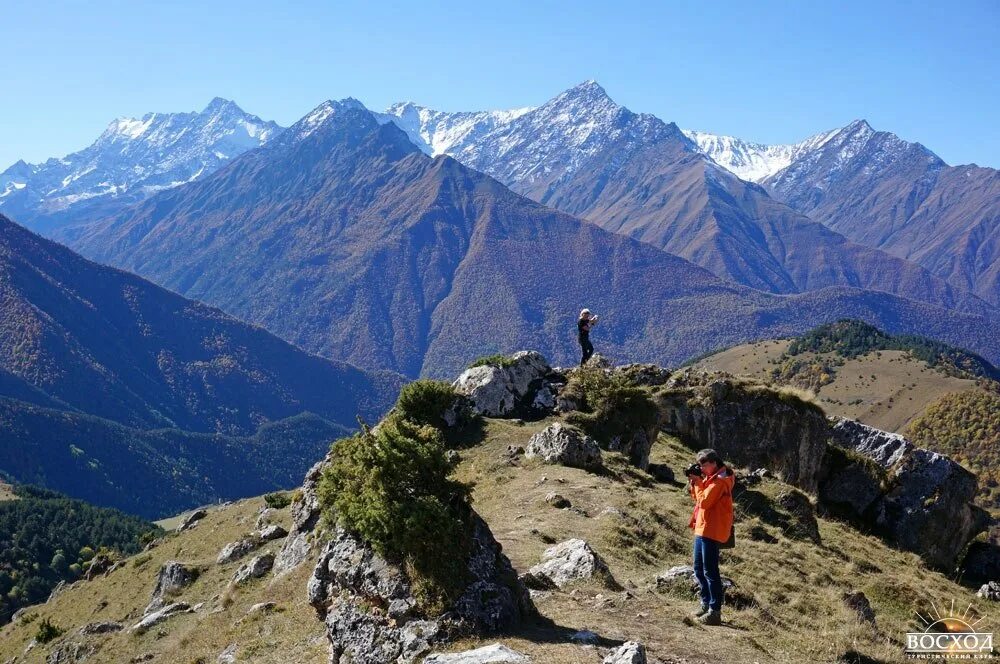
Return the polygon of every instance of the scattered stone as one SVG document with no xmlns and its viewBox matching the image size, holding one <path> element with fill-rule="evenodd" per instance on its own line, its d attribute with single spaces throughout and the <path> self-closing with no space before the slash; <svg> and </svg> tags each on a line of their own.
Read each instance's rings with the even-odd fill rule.
<svg viewBox="0 0 1000 664">
<path fill-rule="evenodd" d="M 589 578 L 600 575 L 613 582 L 607 565 L 590 546 L 587 542 L 581 539 L 570 539 L 547 549 L 543 554 L 541 563 L 529 569 L 529 573 L 537 577 L 546 577 L 556 585 L 561 587 L 575 580 Z"/>
<path fill-rule="evenodd" d="M 531 661 L 528 657 L 501 644 L 496 643 L 491 645 L 460 653 L 432 654 L 424 660 L 424 664 L 527 664 Z"/>
<path fill-rule="evenodd" d="M 237 661 L 236 654 L 238 648 L 238 644 L 234 643 L 228 646 L 219 656 L 217 660 L 218 664 L 236 664 Z"/>
<path fill-rule="evenodd" d="M 527 458 L 539 457 L 546 462 L 587 469 L 595 469 L 600 467 L 602 463 L 601 451 L 596 441 L 576 428 L 558 422 L 550 425 L 530 438 L 526 453 Z"/>
<path fill-rule="evenodd" d="M 270 520 L 274 517 L 276 510 L 266 506 L 261 509 L 254 527 L 259 531 L 263 530 L 270 524 Z"/>
<path fill-rule="evenodd" d="M 288 531 L 279 525 L 270 525 L 261 530 L 256 537 L 262 542 L 265 542 L 283 538 L 288 535 Z"/>
<path fill-rule="evenodd" d="M 233 583 L 238 586 L 245 584 L 254 579 L 260 578 L 266 575 L 273 567 L 275 558 L 274 554 L 268 553 L 256 557 L 238 569 L 233 578 Z"/>
<path fill-rule="evenodd" d="M 175 615 L 190 611 L 190 606 L 182 602 L 176 602 L 145 616 L 142 620 L 133 626 L 130 631 L 134 633 L 142 633 L 156 625 Z"/>
<path fill-rule="evenodd" d="M 258 612 L 262 612 L 266 613 L 271 611 L 275 609 L 277 605 L 274 601 L 265 602 L 254 604 L 247 612 L 247 616 Z"/>
<path fill-rule="evenodd" d="M 91 581 L 99 576 L 104 575 L 110 571 L 116 562 L 111 556 L 104 554 L 99 554 L 90 560 L 83 577 L 87 581 Z"/>
<path fill-rule="evenodd" d="M 198 509 L 193 512 L 183 519 L 179 526 L 177 528 L 177 532 L 182 532 L 194 527 L 199 521 L 207 516 L 207 511 L 203 509 Z"/>
<path fill-rule="evenodd" d="M 859 622 L 867 622 L 874 626 L 875 624 L 875 612 L 868 599 L 863 592 L 858 591 L 851 593 L 844 593 L 842 598 L 845 605 L 856 613 Z"/>
<path fill-rule="evenodd" d="M 1000 601 L 1000 582 L 990 581 L 980 587 L 976 594 L 979 597 L 992 601 Z"/>
<path fill-rule="evenodd" d="M 647 660 L 645 647 L 640 643 L 633 641 L 629 641 L 607 655 L 603 660 L 603 664 L 646 664 Z"/>
<path fill-rule="evenodd" d="M 86 636 L 116 632 L 123 630 L 123 624 L 116 622 L 97 622 L 88 624 L 80 629 L 80 634 Z"/>
<path fill-rule="evenodd" d="M 50 652 L 46 660 L 46 664 L 74 664 L 85 661 L 95 652 L 94 644 L 75 642 L 64 642 L 54 647 Z"/>
<path fill-rule="evenodd" d="M 698 581 L 693 568 L 689 565 L 678 565 L 670 568 L 665 572 L 658 575 L 655 580 L 655 585 L 658 590 L 666 590 L 679 589 L 686 592 L 697 594 L 700 588 Z M 723 586 L 726 591 L 735 587 L 735 583 L 729 578 L 725 576 L 721 576 Z"/>
<path fill-rule="evenodd" d="M 198 576 L 197 570 L 186 566 L 182 563 L 177 561 L 168 561 L 161 566 L 150 602 L 144 611 L 144 615 L 163 608 L 166 604 L 168 599 L 180 593 L 182 589 L 190 585 Z"/>
<path fill-rule="evenodd" d="M 551 506 L 560 509 L 569 508 L 571 505 L 570 501 L 561 495 L 555 492 L 551 492 L 545 496 L 545 502 Z"/>
<path fill-rule="evenodd" d="M 263 542 L 258 536 L 248 536 L 224 546 L 217 558 L 217 564 L 226 564 L 242 558 L 261 546 Z"/>
</svg>

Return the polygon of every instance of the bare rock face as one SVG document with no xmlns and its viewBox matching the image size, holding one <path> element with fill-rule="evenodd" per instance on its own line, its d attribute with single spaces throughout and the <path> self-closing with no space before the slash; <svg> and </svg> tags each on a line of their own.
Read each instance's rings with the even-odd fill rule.
<svg viewBox="0 0 1000 664">
<path fill-rule="evenodd" d="M 308 586 L 309 600 L 325 623 L 331 647 L 331 661 L 335 663 L 368 664 L 420 661 L 435 645 L 463 636 L 491 634 L 511 627 L 537 614 L 530 598 L 485 523 L 473 513 L 471 552 L 468 562 L 469 583 L 462 595 L 448 611 L 438 616 L 422 616 L 410 582 L 401 567 L 382 558 L 369 545 L 339 527 L 325 546 Z"/>
<path fill-rule="evenodd" d="M 613 651 L 605 657 L 602 664 L 646 664 L 647 660 L 645 647 L 640 643 L 633 641 L 629 641 Z"/>
<path fill-rule="evenodd" d="M 292 527 L 275 559 L 274 568 L 275 575 L 282 575 L 295 568 L 305 561 L 313 547 L 310 536 L 319 521 L 321 512 L 317 491 L 317 486 L 325 466 L 331 460 L 328 454 L 323 460 L 313 465 L 307 473 L 300 493 L 291 505 Z"/>
<path fill-rule="evenodd" d="M 543 356 L 535 351 L 520 351 L 510 356 L 510 363 L 506 366 L 483 365 L 467 369 L 452 383 L 457 392 L 469 398 L 472 408 L 480 414 L 490 417 L 515 417 L 528 414 L 540 414 L 550 411 L 555 406 L 557 393 L 550 379 L 555 379 L 551 368 Z"/>
<path fill-rule="evenodd" d="M 225 545 L 218 555 L 216 563 L 221 565 L 233 562 L 244 557 L 262 545 L 263 541 L 258 536 L 247 536 L 237 541 Z"/>
<path fill-rule="evenodd" d="M 161 566 L 151 600 L 143 613 L 147 615 L 164 607 L 170 599 L 192 583 L 198 576 L 198 570 L 177 561 L 168 561 Z"/>
<path fill-rule="evenodd" d="M 855 514 L 856 519 L 900 548 L 918 553 L 930 565 L 941 568 L 951 568 L 968 543 L 988 526 L 990 519 L 987 513 L 972 503 L 977 491 L 977 479 L 973 474 L 946 456 L 917 447 L 898 434 L 891 434 L 851 420 L 839 419 L 834 425 L 831 443 L 874 461 L 878 468 L 872 471 L 880 485 L 879 495 L 860 512 Z"/>
<path fill-rule="evenodd" d="M 207 515 L 207 511 L 203 509 L 198 509 L 193 512 L 183 519 L 183 520 L 177 528 L 178 533 L 194 527 L 197 523 Z"/>
<path fill-rule="evenodd" d="M 538 457 L 547 463 L 557 464 L 586 469 L 596 469 L 602 466 L 601 451 L 596 441 L 579 430 L 557 421 L 531 437 L 525 454 L 526 458 Z"/>
<path fill-rule="evenodd" d="M 489 645 L 472 650 L 457 653 L 433 654 L 424 659 L 424 664 L 529 664 L 531 660 L 527 656 L 499 643 Z"/>
<path fill-rule="evenodd" d="M 668 383 L 669 389 L 658 392 L 654 397 L 661 412 L 661 426 L 664 431 L 677 435 L 696 448 L 713 448 L 734 465 L 753 467 L 765 467 L 778 474 L 785 482 L 816 494 L 822 461 L 829 436 L 829 424 L 819 408 L 769 389 L 759 389 L 728 379 L 715 379 L 699 385 L 696 377 L 688 373 L 675 375 Z"/>
<path fill-rule="evenodd" d="M 136 624 L 129 630 L 134 633 L 141 633 L 175 615 L 192 611 L 188 603 L 178 602 L 166 606 L 152 613 L 146 615 Z"/>
<path fill-rule="evenodd" d="M 270 553 L 266 553 L 253 559 L 238 569 L 233 578 L 233 583 L 238 586 L 248 583 L 254 579 L 260 578 L 266 575 L 273 567 L 275 559 L 274 555 Z"/>
<path fill-rule="evenodd" d="M 543 553 L 542 562 L 529 569 L 528 573 L 534 577 L 545 577 L 559 588 L 575 580 L 584 579 L 599 575 L 610 578 L 610 573 L 606 564 L 587 542 L 581 539 L 570 539 L 550 547 Z"/>
</svg>

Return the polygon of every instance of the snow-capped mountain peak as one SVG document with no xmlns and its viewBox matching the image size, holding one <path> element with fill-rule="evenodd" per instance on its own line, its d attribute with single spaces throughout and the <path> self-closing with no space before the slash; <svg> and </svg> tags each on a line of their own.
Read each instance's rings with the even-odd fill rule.
<svg viewBox="0 0 1000 664">
<path fill-rule="evenodd" d="M 31 226 L 34 219 L 60 214 L 60 224 L 78 220 L 68 213 L 72 210 L 82 210 L 82 205 L 122 197 L 129 201 L 141 199 L 153 192 L 179 185 L 216 170 L 228 160 L 269 141 L 281 131 L 280 126 L 244 112 L 234 102 L 216 97 L 201 112 L 163 113 L 147 113 L 140 118 L 122 117 L 112 121 L 92 145 L 80 151 L 36 165 L 18 162 L 0 174 L 0 211 Z M 44 227 L 56 223 L 46 218 Z"/>
<path fill-rule="evenodd" d="M 837 129 L 820 133 L 794 144 L 785 144 L 771 145 L 748 141 L 735 137 L 693 130 L 684 130 L 684 134 L 698 146 L 699 151 L 708 156 L 717 163 L 742 179 L 754 182 L 759 182 L 787 167 L 794 161 L 810 151 L 822 145 L 843 129 Z"/>
<path fill-rule="evenodd" d="M 392 121 L 409 136 L 410 140 L 424 152 L 432 156 L 451 154 L 460 146 L 475 142 L 485 134 L 520 117 L 535 108 L 529 107 L 505 110 L 474 112 L 448 112 L 436 111 L 412 102 L 401 102 L 391 105 L 384 113 L 375 114 L 380 122 Z"/>
</svg>

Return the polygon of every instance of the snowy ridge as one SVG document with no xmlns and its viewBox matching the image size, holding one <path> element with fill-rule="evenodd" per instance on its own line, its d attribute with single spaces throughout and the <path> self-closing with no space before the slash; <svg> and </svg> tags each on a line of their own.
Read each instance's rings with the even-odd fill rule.
<svg viewBox="0 0 1000 664">
<path fill-rule="evenodd" d="M 742 179 L 754 182 L 759 182 L 787 167 L 800 158 L 823 145 L 841 130 L 839 128 L 812 136 L 798 143 L 782 145 L 769 145 L 751 142 L 731 136 L 719 135 L 693 130 L 683 130 L 684 134 L 698 146 L 699 151 Z"/>
<path fill-rule="evenodd" d="M 409 136 L 410 140 L 424 152 L 432 156 L 452 153 L 457 147 L 478 141 L 485 134 L 518 118 L 535 109 L 531 107 L 507 110 L 474 112 L 447 112 L 437 111 L 409 102 L 393 104 L 385 113 L 375 113 L 380 122 L 392 121 Z"/>
<path fill-rule="evenodd" d="M 83 201 L 126 196 L 130 200 L 139 200 L 153 192 L 179 185 L 216 170 L 234 157 L 264 144 L 283 131 L 279 126 L 244 112 L 233 102 L 216 97 L 200 112 L 178 113 L 149 113 L 140 118 L 119 118 L 113 121 L 91 146 L 60 159 L 50 159 L 41 164 L 30 165 L 20 161 L 0 174 L 0 211 L 29 224 L 33 217 L 67 210 Z"/>
</svg>

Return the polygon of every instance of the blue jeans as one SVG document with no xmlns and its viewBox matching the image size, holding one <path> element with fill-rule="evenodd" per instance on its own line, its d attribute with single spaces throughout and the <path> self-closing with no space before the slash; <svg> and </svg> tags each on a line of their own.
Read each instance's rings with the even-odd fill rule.
<svg viewBox="0 0 1000 664">
<path fill-rule="evenodd" d="M 695 536 L 693 551 L 693 564 L 695 575 L 700 585 L 700 593 L 702 604 L 709 606 L 712 611 L 721 611 L 724 597 L 724 590 L 719 569 L 719 542 L 700 536 Z"/>
</svg>

